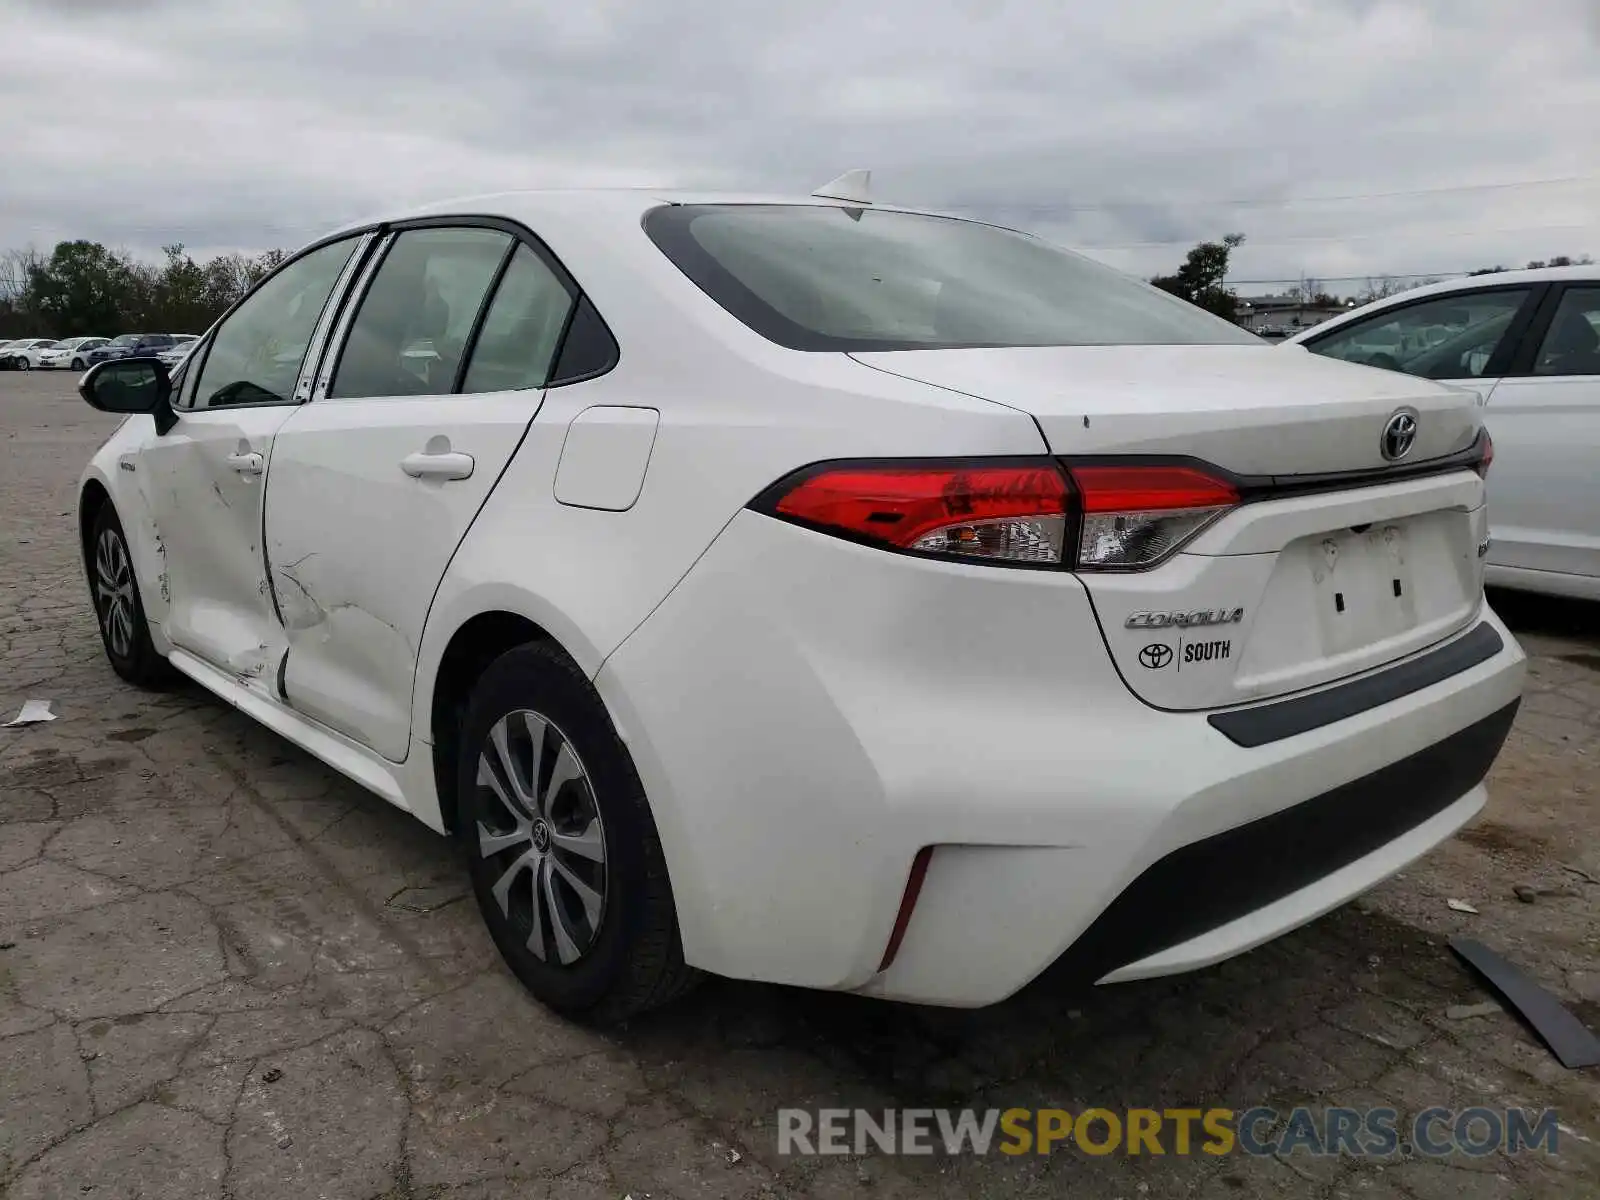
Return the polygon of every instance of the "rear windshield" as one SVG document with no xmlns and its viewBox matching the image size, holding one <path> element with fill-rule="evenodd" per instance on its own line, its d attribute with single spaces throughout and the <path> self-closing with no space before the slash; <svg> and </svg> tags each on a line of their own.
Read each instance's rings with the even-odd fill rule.
<svg viewBox="0 0 1600 1200">
<path fill-rule="evenodd" d="M 655 208 L 645 216 L 645 231 L 669 259 L 716 302 L 759 334 L 789 348 L 811 351 L 855 351 L 1008 346 L 1266 344 L 1252 334 L 1160 290 L 1031 236 L 966 220 L 878 210 L 815 205 L 680 205 Z"/>
</svg>

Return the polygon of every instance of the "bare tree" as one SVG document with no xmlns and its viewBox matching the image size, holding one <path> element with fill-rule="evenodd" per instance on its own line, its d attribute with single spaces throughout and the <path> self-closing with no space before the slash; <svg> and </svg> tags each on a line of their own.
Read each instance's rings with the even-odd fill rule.
<svg viewBox="0 0 1600 1200">
<path fill-rule="evenodd" d="M 28 288 L 32 271 L 43 266 L 47 259 L 35 248 L 30 246 L 25 248 L 7 250 L 0 254 L 0 301 L 14 303 L 24 296 Z"/>
<path fill-rule="evenodd" d="M 1393 276 L 1384 275 L 1376 277 L 1367 277 L 1364 284 L 1357 297 L 1361 302 L 1365 303 L 1395 295 L 1407 289 L 1406 285 Z"/>
</svg>

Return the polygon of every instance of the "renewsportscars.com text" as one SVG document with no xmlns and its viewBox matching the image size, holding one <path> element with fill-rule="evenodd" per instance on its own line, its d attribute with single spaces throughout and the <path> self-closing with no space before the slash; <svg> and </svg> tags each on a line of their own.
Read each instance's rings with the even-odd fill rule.
<svg viewBox="0 0 1600 1200">
<path fill-rule="evenodd" d="M 1220 1108 L 1126 1109 L 1089 1108 L 1078 1112 L 1062 1109 L 781 1109 L 778 1114 L 778 1153 L 786 1155 L 869 1154 L 923 1155 L 1048 1154 L 1064 1149 L 1094 1155 L 1272 1155 L 1295 1154 L 1369 1157 L 1465 1155 L 1475 1157 L 1496 1153 L 1557 1152 L 1560 1129 L 1555 1110 L 1432 1107 L 1408 1119 L 1391 1108 L 1296 1108 L 1287 1112 L 1259 1107 L 1241 1111 Z"/>
</svg>

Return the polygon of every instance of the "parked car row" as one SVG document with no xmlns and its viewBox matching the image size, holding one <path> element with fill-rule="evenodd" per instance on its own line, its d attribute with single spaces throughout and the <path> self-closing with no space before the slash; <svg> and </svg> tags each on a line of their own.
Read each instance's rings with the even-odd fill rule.
<svg viewBox="0 0 1600 1200">
<path fill-rule="evenodd" d="M 159 356 L 171 367 L 175 367 L 198 340 L 193 334 L 124 334 L 114 338 L 79 336 L 59 340 L 48 338 L 26 338 L 0 343 L 0 370 L 67 369 L 82 371 L 100 361 L 135 356 Z"/>
</svg>

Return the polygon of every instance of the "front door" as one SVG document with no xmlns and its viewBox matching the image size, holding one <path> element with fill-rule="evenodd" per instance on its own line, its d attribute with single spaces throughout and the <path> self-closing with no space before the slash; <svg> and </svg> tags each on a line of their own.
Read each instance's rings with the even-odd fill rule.
<svg viewBox="0 0 1600 1200">
<path fill-rule="evenodd" d="M 185 372 L 175 403 L 178 421 L 165 435 L 153 435 L 138 455 L 138 467 L 163 556 L 161 587 L 166 610 L 165 631 L 172 644 L 247 682 L 259 680 L 270 691 L 284 642 L 262 562 L 263 489 L 276 435 L 294 410 L 305 353 L 336 284 L 350 267 L 359 237 L 318 248 L 279 269 L 221 322 Z"/>
<path fill-rule="evenodd" d="M 538 412 L 554 352 L 573 302 L 573 289 L 541 251 L 496 228 L 435 225 L 401 230 L 387 250 L 351 319 L 325 386 L 283 426 L 274 445 L 265 516 L 268 555 L 290 647 L 282 676 L 287 700 L 295 709 L 399 762 L 407 755 L 416 660 L 429 607 L 450 560 Z"/>
</svg>

